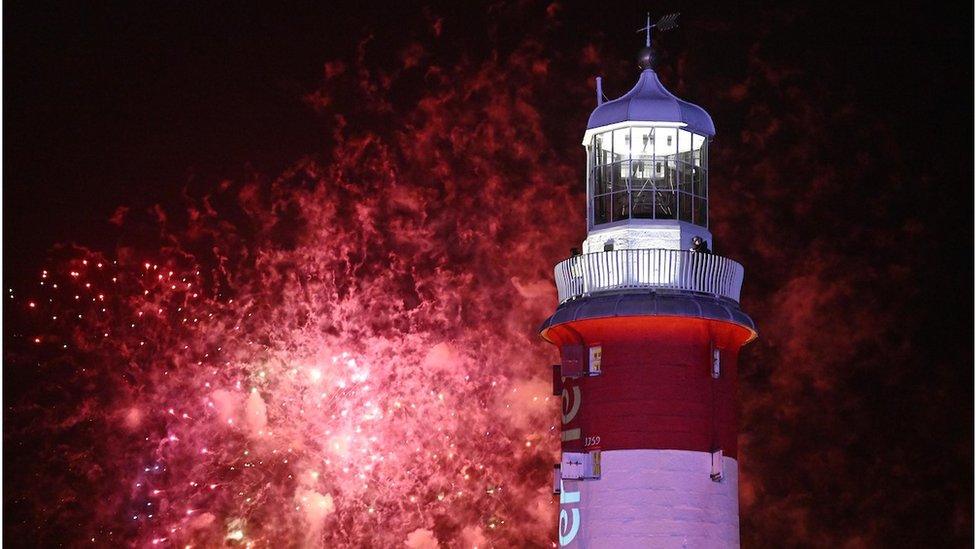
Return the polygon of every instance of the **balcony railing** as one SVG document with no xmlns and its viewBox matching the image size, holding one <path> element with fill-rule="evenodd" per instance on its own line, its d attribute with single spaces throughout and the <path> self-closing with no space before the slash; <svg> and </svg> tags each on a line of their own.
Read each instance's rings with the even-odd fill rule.
<svg viewBox="0 0 976 549">
<path fill-rule="evenodd" d="M 555 268 L 555 279 L 560 303 L 573 298 L 604 292 L 638 289 L 684 291 L 730 299 L 738 303 L 744 272 L 742 265 L 730 259 L 708 253 L 665 249 L 629 249 L 585 254 L 573 257 L 557 264 Z"/>
</svg>

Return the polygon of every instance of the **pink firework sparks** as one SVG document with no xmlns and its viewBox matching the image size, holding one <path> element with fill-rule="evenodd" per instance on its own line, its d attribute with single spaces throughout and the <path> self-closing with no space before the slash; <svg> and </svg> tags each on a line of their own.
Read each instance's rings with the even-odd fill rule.
<svg viewBox="0 0 976 549">
<path fill-rule="evenodd" d="M 398 119 L 387 134 L 360 134 L 336 124 L 333 136 L 337 144 L 327 161 L 303 160 L 277 179 L 226 185 L 188 203 L 184 211 L 152 211 L 160 245 L 150 256 L 143 247 L 123 245 L 111 255 L 76 249 L 61 252 L 30 289 L 10 291 L 7 304 L 25 317 L 28 364 L 43 379 L 18 414 L 36 414 L 33 435 L 44 437 L 44 451 L 57 453 L 46 476 L 36 479 L 36 504 L 78 526 L 66 539 L 180 547 L 230 543 L 256 547 L 277 544 L 426 547 L 439 542 L 468 545 L 551 545 L 554 503 L 547 478 L 557 450 L 553 432 L 558 406 L 548 384 L 548 352 L 536 338 L 537 323 L 554 304 L 549 268 L 571 238 L 566 218 L 582 205 L 567 189 L 577 181 L 572 167 L 555 161 L 529 97 L 541 97 L 547 74 L 517 53 L 508 62 L 430 72 L 432 94 Z M 356 85 L 364 95 L 382 93 L 367 74 Z M 318 93 L 309 101 L 327 104 Z"/>
<path fill-rule="evenodd" d="M 385 544 L 440 535 L 476 544 L 502 538 L 507 520 L 535 520 L 546 532 L 550 497 L 525 479 L 546 471 L 531 464 L 551 459 L 550 428 L 552 405 L 545 382 L 518 373 L 536 361 L 534 345 L 512 333 L 512 345 L 480 340 L 452 327 L 469 306 L 462 291 L 452 298 L 423 297 L 412 307 L 389 302 L 392 276 L 404 276 L 395 262 L 367 282 L 351 284 L 345 297 L 337 296 L 335 279 L 316 268 L 278 271 L 283 259 L 296 252 L 312 265 L 333 264 L 344 251 L 311 244 L 269 254 L 265 273 L 236 271 L 234 279 L 254 277 L 263 280 L 232 298 L 211 288 L 199 270 L 184 270 L 171 264 L 113 261 L 86 254 L 62 274 L 52 267 L 24 305 L 38 327 L 30 339 L 48 358 L 40 369 L 58 368 L 57 389 L 73 394 L 45 412 L 61 420 L 48 428 L 59 432 L 81 428 L 96 438 L 92 447 L 73 447 L 66 463 L 101 487 L 96 504 L 96 521 L 83 534 L 97 541 L 132 540 L 140 543 L 211 544 L 227 541 L 262 545 L 271 541 L 364 544 Z M 85 497 L 62 486 L 58 504 L 85 504 Z M 533 516 L 525 517 L 521 505 L 534 501 Z M 40 481 L 61 483 L 63 476 Z"/>
</svg>

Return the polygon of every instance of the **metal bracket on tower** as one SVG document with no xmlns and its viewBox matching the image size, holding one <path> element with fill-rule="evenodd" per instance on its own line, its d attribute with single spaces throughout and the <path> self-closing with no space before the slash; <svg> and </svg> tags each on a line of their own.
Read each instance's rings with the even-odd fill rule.
<svg viewBox="0 0 976 549">
<path fill-rule="evenodd" d="M 711 365 L 711 375 L 713 379 L 718 379 L 721 374 L 721 362 L 720 349 L 714 347 L 712 348 Z"/>
<path fill-rule="evenodd" d="M 724 479 L 723 460 L 723 453 L 721 449 L 711 452 L 711 468 L 710 477 L 713 482 L 720 482 Z"/>
<path fill-rule="evenodd" d="M 561 356 L 562 362 L 559 366 L 560 377 L 568 377 L 596 376 L 602 374 L 602 345 L 597 345 L 586 347 L 582 344 L 566 344 L 561 347 Z"/>
</svg>

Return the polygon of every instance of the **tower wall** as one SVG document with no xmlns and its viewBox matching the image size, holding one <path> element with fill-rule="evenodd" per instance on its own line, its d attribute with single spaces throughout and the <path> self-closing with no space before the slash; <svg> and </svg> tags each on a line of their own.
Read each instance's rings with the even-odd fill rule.
<svg viewBox="0 0 976 549">
<path fill-rule="evenodd" d="M 679 316 L 636 316 L 581 319 L 550 326 L 543 331 L 543 337 L 560 347 L 578 345 L 601 347 L 601 375 L 563 379 L 562 452 L 600 450 L 601 472 L 599 480 L 563 480 L 558 531 L 562 546 L 589 547 L 737 547 L 738 543 L 737 464 L 737 394 L 736 363 L 740 347 L 754 335 L 751 330 L 732 322 Z M 722 481 L 713 481 L 713 451 L 722 450 Z M 718 377 L 713 377 L 713 349 L 718 350 L 720 368 Z"/>
</svg>

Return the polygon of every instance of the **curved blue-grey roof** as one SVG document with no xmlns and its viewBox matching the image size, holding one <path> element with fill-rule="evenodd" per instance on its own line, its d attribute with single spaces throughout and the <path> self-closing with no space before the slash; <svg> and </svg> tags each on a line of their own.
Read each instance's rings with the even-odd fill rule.
<svg viewBox="0 0 976 549">
<path fill-rule="evenodd" d="M 569 300 L 561 304 L 553 315 L 540 326 L 540 333 L 555 325 L 586 319 L 614 317 L 647 316 L 680 316 L 730 322 L 741 326 L 753 332 L 753 338 L 758 334 L 754 321 L 731 300 L 684 292 L 631 292 L 616 293 Z"/>
<path fill-rule="evenodd" d="M 619 98 L 602 104 L 595 109 L 590 116 L 587 127 L 589 129 L 626 121 L 648 121 L 685 123 L 688 130 L 711 137 L 715 135 L 715 129 L 711 118 L 705 110 L 698 106 L 677 98 L 665 88 L 652 69 L 647 69 L 642 72 L 636 86 Z"/>
</svg>

